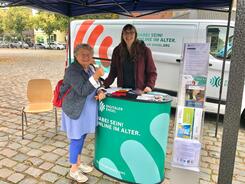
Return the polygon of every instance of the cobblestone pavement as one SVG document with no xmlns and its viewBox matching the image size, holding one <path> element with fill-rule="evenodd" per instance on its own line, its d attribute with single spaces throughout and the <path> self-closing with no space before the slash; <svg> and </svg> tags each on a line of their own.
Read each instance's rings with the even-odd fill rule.
<svg viewBox="0 0 245 184">
<path fill-rule="evenodd" d="M 42 183 L 54 183 L 58 184 L 65 183 L 75 183 L 68 177 L 69 165 L 67 158 L 68 148 L 68 142 L 64 133 L 60 132 L 55 137 L 54 120 L 53 113 L 44 113 L 36 115 L 32 115 L 28 114 L 28 119 L 29 125 L 26 131 L 25 140 L 21 140 L 21 116 L 20 111 L 22 106 L 26 105 L 26 89 L 28 80 L 34 78 L 46 78 L 51 79 L 53 88 L 57 81 L 62 78 L 64 70 L 64 65 L 65 51 L 36 50 L 0 49 L 0 184 L 13 183 L 29 184 Z M 218 137 L 214 138 L 215 125 L 214 124 L 214 118 L 209 118 L 209 120 L 205 120 L 201 158 L 201 169 L 200 184 L 212 184 L 217 183 L 222 131 L 222 126 L 218 131 Z M 239 135 L 233 180 L 233 184 L 240 184 L 245 183 L 245 131 L 241 129 Z M 172 116 L 170 126 L 167 155 L 166 168 L 166 178 L 164 184 L 169 183 L 170 163 L 172 151 L 174 116 Z M 120 183 L 114 180 L 98 171 L 94 170 L 89 176 L 89 181 L 86 183 L 95 184 L 101 184 Z M 94 135 L 89 135 L 86 141 L 82 156 L 82 160 L 88 163 L 92 163 L 94 148 Z"/>
</svg>

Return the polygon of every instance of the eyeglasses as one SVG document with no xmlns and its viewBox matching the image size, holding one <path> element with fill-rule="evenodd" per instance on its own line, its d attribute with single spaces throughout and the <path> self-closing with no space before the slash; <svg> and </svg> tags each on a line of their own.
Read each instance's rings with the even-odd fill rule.
<svg viewBox="0 0 245 184">
<path fill-rule="evenodd" d="M 123 34 L 126 35 L 132 35 L 136 33 L 133 31 L 124 31 Z"/>
</svg>

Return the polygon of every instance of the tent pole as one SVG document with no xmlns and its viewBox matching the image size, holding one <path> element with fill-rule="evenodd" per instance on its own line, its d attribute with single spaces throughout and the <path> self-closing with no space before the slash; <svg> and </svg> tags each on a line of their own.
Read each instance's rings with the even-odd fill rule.
<svg viewBox="0 0 245 184">
<path fill-rule="evenodd" d="M 218 184 L 230 184 L 232 183 L 234 168 L 236 152 L 238 135 L 240 125 L 240 121 L 241 105 L 242 101 L 245 76 L 245 64 L 244 60 L 245 56 L 245 28 L 244 30 L 245 22 L 245 5 L 244 0 L 237 0 L 237 5 L 235 26 L 233 50 L 231 58 L 231 61 L 229 77 L 227 97 L 227 101 L 224 119 L 223 128 L 223 132 L 221 152 L 220 159 L 219 171 L 218 180 Z"/>
<path fill-rule="evenodd" d="M 229 7 L 228 18 L 226 34 L 225 44 L 224 53 L 223 61 L 222 65 L 221 82 L 219 93 L 219 98 L 218 107 L 216 123 L 215 133 L 215 137 L 217 137 L 218 127 L 219 120 L 220 114 L 220 107 L 222 94 L 223 86 L 224 77 L 225 67 L 227 51 L 228 42 L 229 38 L 230 26 L 231 17 L 232 5 L 232 1 Z"/>
</svg>

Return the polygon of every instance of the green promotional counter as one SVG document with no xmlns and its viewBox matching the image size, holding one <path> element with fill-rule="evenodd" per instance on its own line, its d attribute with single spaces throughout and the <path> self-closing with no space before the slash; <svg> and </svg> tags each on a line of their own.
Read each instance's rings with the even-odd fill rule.
<svg viewBox="0 0 245 184">
<path fill-rule="evenodd" d="M 120 180 L 131 183 L 149 184 L 160 183 L 164 178 L 164 166 L 168 136 L 168 131 L 170 118 L 171 100 L 169 96 L 162 102 L 153 102 L 133 100 L 129 100 L 121 98 L 108 97 L 99 103 L 99 120 L 96 132 L 94 166 L 99 170 L 108 175 Z"/>
</svg>

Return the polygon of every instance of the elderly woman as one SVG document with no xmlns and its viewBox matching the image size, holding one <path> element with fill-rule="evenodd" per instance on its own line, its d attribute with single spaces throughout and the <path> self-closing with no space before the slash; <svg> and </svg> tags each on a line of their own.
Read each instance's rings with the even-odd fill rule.
<svg viewBox="0 0 245 184">
<path fill-rule="evenodd" d="M 78 182 L 86 182 L 89 178 L 82 173 L 87 173 L 92 172 L 93 168 L 81 162 L 80 158 L 85 138 L 88 133 L 94 133 L 97 122 L 97 103 L 96 99 L 100 100 L 104 98 L 104 95 L 102 91 L 98 92 L 97 88 L 100 87 L 99 78 L 105 73 L 101 67 L 96 70 L 91 64 L 93 63 L 92 55 L 93 57 L 93 49 L 87 44 L 81 44 L 75 47 L 74 53 L 75 57 L 75 62 L 70 65 L 66 70 L 63 83 L 61 87 L 61 94 L 63 94 L 70 88 L 71 88 L 70 92 L 66 95 L 63 101 L 62 108 L 62 120 L 61 129 L 66 132 L 67 136 L 70 141 L 69 152 L 69 160 L 71 164 L 70 174 L 71 178 L 72 178 Z"/>
<path fill-rule="evenodd" d="M 137 89 L 146 92 L 150 92 L 154 87 L 157 76 L 156 69 L 152 56 L 150 49 L 144 44 L 144 42 L 137 39 L 137 32 L 135 27 L 130 24 L 126 24 L 123 28 L 121 35 L 121 43 L 113 50 L 111 66 L 110 72 L 108 76 L 104 82 L 105 87 L 109 87 L 114 81 L 117 77 L 117 86 L 119 87 Z"/>
</svg>

